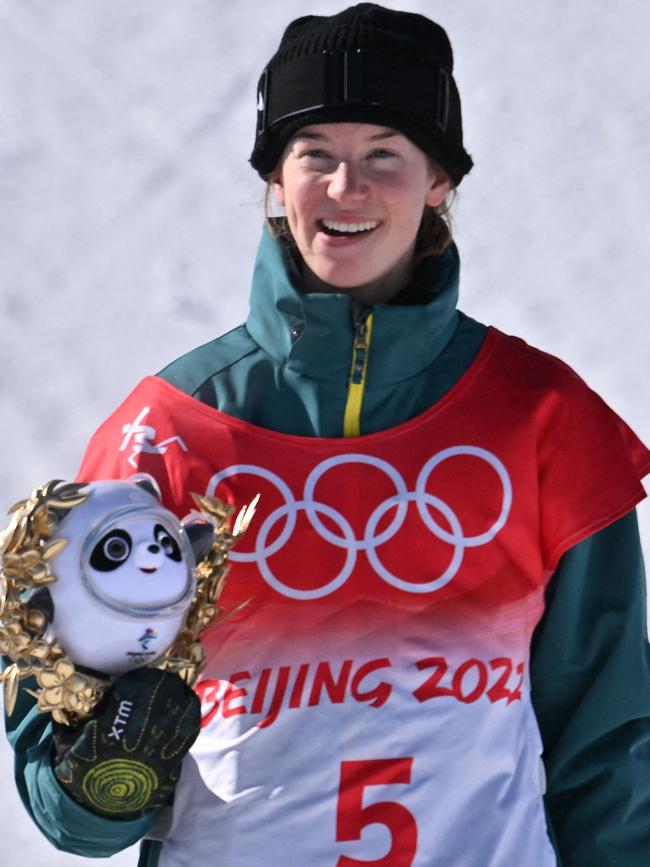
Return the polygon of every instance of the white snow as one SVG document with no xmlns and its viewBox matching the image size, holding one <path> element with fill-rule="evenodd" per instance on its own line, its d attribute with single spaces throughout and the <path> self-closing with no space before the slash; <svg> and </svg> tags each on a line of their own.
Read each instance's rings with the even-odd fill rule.
<svg viewBox="0 0 650 867">
<path fill-rule="evenodd" d="M 289 20 L 303 14 L 337 12 L 344 4 L 325 0 L 219 3 L 214 0 L 0 0 L 0 368 L 2 372 L 1 506 L 5 508 L 48 478 L 72 478 L 91 432 L 141 378 L 188 349 L 239 323 L 245 315 L 252 262 L 261 224 L 262 184 L 246 162 L 252 145 L 257 77 Z M 390 6 L 428 13 L 447 28 L 454 44 L 467 144 L 477 166 L 459 190 L 456 224 L 462 259 L 462 308 L 565 359 L 646 439 L 650 441 L 650 346 L 647 340 L 650 266 L 647 211 L 650 194 L 648 165 L 650 5 L 640 0 L 611 3 L 498 0 L 415 0 Z M 89 865 L 95 862 L 56 852 L 33 828 L 14 791 L 9 748 L 2 742 L 2 865 Z M 136 849 L 110 859 L 115 866 L 136 864 Z M 644 506 L 641 517 L 645 536 L 650 539 L 650 515 Z"/>
</svg>

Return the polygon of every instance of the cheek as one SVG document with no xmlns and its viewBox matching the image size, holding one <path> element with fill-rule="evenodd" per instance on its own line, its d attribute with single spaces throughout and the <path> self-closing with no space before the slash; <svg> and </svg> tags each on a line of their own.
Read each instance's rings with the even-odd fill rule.
<svg viewBox="0 0 650 867">
<path fill-rule="evenodd" d="M 401 240 L 416 235 L 421 223 L 426 204 L 426 202 L 421 190 L 413 190 L 410 195 L 405 196 L 403 195 L 395 197 L 391 204 L 390 209 L 393 216 L 393 224 Z"/>
<path fill-rule="evenodd" d="M 310 224 L 318 198 L 317 191 L 310 185 L 304 184 L 302 185 L 296 185 L 290 190 L 285 189 L 284 204 L 289 222 L 291 227 L 299 227 L 304 230 Z"/>
</svg>

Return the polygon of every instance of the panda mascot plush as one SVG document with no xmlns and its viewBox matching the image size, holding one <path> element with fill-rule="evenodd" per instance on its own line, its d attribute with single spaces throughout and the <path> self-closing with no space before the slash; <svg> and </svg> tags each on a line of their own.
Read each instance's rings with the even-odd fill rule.
<svg viewBox="0 0 650 867">
<path fill-rule="evenodd" d="M 0 538 L 0 652 L 10 661 L 2 676 L 5 686 L 5 706 L 10 713 L 15 704 L 19 681 L 34 675 L 38 685 L 39 710 L 51 712 L 56 721 L 72 725 L 91 712 L 110 683 L 127 672 L 150 665 L 177 672 L 191 686 L 203 663 L 199 634 L 218 616 L 217 599 L 224 580 L 228 549 L 245 530 L 254 510 L 254 503 L 242 510 L 230 529 L 231 508 L 215 498 L 193 495 L 199 509 L 181 521 L 162 505 L 156 481 L 144 473 L 127 480 L 98 481 L 86 484 L 51 482 L 14 507 L 12 520 Z"/>
<path fill-rule="evenodd" d="M 72 509 L 53 534 L 52 540 L 65 539 L 68 543 L 52 562 L 51 570 L 56 579 L 42 594 L 49 593 L 48 631 L 77 665 L 113 677 L 156 660 L 167 650 L 179 633 L 195 591 L 194 568 L 212 545 L 213 527 L 200 517 L 183 523 L 162 506 L 152 478 L 138 477 L 130 481 L 103 481 L 92 483 L 83 489 L 88 498 Z"/>
</svg>

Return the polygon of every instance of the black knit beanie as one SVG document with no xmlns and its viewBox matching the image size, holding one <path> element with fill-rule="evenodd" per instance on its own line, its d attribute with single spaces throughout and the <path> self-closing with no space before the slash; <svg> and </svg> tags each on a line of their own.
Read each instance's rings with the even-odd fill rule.
<svg viewBox="0 0 650 867">
<path fill-rule="evenodd" d="M 391 10 L 372 3 L 362 3 L 331 16 L 306 16 L 289 23 L 278 49 L 259 80 L 256 140 L 250 163 L 264 179 L 274 170 L 287 143 L 300 128 L 313 123 L 346 122 L 372 123 L 396 129 L 408 137 L 445 170 L 457 186 L 474 164 L 463 146 L 460 98 L 453 76 L 453 55 L 449 40 L 442 26 L 419 14 Z"/>
</svg>

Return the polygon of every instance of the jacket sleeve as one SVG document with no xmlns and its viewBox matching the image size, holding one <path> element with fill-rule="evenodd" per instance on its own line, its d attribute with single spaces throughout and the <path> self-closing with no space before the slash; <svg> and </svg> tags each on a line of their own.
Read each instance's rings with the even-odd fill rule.
<svg viewBox="0 0 650 867">
<path fill-rule="evenodd" d="M 547 781 L 546 804 L 551 836 L 556 846 L 561 867 L 644 867 L 650 863 L 650 652 L 646 629 L 646 585 L 636 515 L 633 511 L 564 553 L 547 590 L 547 610 L 534 635 L 531 660 L 532 697 L 542 735 Z"/>
<path fill-rule="evenodd" d="M 51 724 L 49 715 L 41 713 L 36 709 L 34 700 L 22 689 L 13 714 L 6 718 L 7 735 L 15 753 L 15 776 L 20 797 L 39 828 L 55 847 L 71 853 L 88 857 L 108 857 L 138 841 L 155 822 L 157 813 L 136 820 L 114 821 L 96 816 L 73 801 L 60 787 L 51 767 Z M 27 680 L 21 685 L 30 685 Z"/>
</svg>

